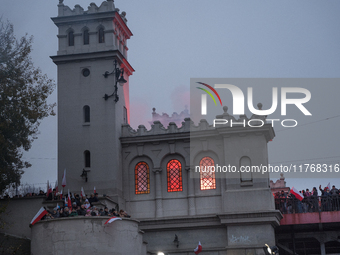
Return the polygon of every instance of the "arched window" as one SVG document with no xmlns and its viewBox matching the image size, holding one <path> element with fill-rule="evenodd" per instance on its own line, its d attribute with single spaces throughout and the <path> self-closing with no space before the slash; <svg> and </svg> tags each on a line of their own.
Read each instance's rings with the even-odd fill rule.
<svg viewBox="0 0 340 255">
<path fill-rule="evenodd" d="M 150 193 L 150 184 L 149 171 L 149 167 L 147 163 L 145 162 L 139 162 L 135 167 L 135 194 L 146 194 Z"/>
<path fill-rule="evenodd" d="M 200 189 L 203 190 L 216 189 L 215 169 L 215 166 L 214 161 L 212 158 L 208 157 L 203 157 L 200 162 Z"/>
<path fill-rule="evenodd" d="M 98 31 L 98 34 L 99 38 L 98 36 L 99 40 L 99 43 L 104 43 L 105 41 L 104 28 L 100 28 Z"/>
<path fill-rule="evenodd" d="M 90 151 L 86 150 L 85 152 L 84 150 L 84 158 L 85 164 L 85 168 L 90 168 L 91 166 Z"/>
<path fill-rule="evenodd" d="M 182 183 L 182 170 L 181 163 L 177 160 L 170 160 L 167 165 L 167 188 L 168 192 L 174 192 L 181 191 L 183 190 Z"/>
<path fill-rule="evenodd" d="M 86 29 L 83 31 L 83 41 L 84 45 L 88 45 L 89 43 L 89 31 L 90 30 Z"/>
<path fill-rule="evenodd" d="M 74 32 L 73 31 L 69 31 L 68 34 L 68 45 L 70 46 L 74 46 Z"/>
<path fill-rule="evenodd" d="M 250 172 L 240 171 L 241 177 L 240 175 L 241 182 L 248 182 L 248 183 L 252 182 L 252 173 Z M 245 167 L 251 166 L 251 161 L 249 157 L 245 156 L 243 156 L 240 160 L 240 166 L 244 168 Z"/>
<path fill-rule="evenodd" d="M 85 123 L 89 123 L 90 121 L 90 107 L 87 105 L 86 104 L 83 108 L 84 121 Z"/>
</svg>

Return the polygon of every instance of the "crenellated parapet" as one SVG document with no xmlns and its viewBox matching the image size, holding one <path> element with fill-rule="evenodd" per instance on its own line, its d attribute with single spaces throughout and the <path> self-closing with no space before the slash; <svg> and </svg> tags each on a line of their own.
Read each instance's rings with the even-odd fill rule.
<svg viewBox="0 0 340 255">
<path fill-rule="evenodd" d="M 58 16 L 52 19 L 59 29 L 58 35 L 59 41 L 59 46 L 58 55 L 85 53 L 92 53 L 110 50 L 118 50 L 126 59 L 128 49 L 127 44 L 127 40 L 133 35 L 127 26 L 126 12 L 122 12 L 117 8 L 115 6 L 113 0 L 109 0 L 105 1 L 99 6 L 92 2 L 87 8 L 87 10 L 78 4 L 74 6 L 73 9 L 63 3 L 63 0 L 59 0 L 58 9 Z"/>
<path fill-rule="evenodd" d="M 156 112 L 156 108 L 153 108 L 152 117 L 152 121 L 149 121 L 149 124 L 152 125 L 154 121 L 160 121 L 162 124 L 167 126 L 168 125 L 172 122 L 176 123 L 177 126 L 180 126 L 185 118 L 189 118 L 190 116 L 190 114 L 187 108 L 187 106 L 185 106 L 185 111 L 184 109 L 181 113 L 173 112 L 174 113 L 170 116 L 169 114 L 165 113 L 160 114 Z"/>
<path fill-rule="evenodd" d="M 182 126 L 180 127 L 174 122 L 169 123 L 168 127 L 166 127 L 162 124 L 160 120 L 155 120 L 148 131 L 144 125 L 139 125 L 136 131 L 127 124 L 122 125 L 122 137 L 128 137 L 145 136 L 165 134 L 174 134 L 179 133 L 200 131 L 209 130 L 213 130 L 217 128 L 228 127 L 226 128 L 255 127 L 261 127 L 266 124 L 266 116 L 253 115 L 249 118 L 245 115 L 240 115 L 238 119 L 228 113 L 228 107 L 224 105 L 222 114 L 216 116 L 215 120 L 210 125 L 206 119 L 201 119 L 199 123 L 196 126 L 190 118 L 184 118 L 184 122 L 182 122 Z M 263 104 L 259 103 L 257 108 L 261 109 Z M 163 113 L 163 116 L 168 116 L 167 114 Z M 153 113 L 155 113 L 155 109 Z"/>
<path fill-rule="evenodd" d="M 131 129 L 130 125 L 126 124 L 122 125 L 122 137 L 144 136 L 153 135 L 169 134 L 189 132 L 191 127 L 193 123 L 190 118 L 185 118 L 183 123 L 182 121 L 182 127 L 178 127 L 175 122 L 170 122 L 168 128 L 167 127 L 166 129 L 160 121 L 154 121 L 154 124 L 152 125 L 150 130 L 147 130 L 145 126 L 143 125 L 139 125 L 137 130 Z"/>
<path fill-rule="evenodd" d="M 99 7 L 94 3 L 93 2 L 88 6 L 88 10 L 86 11 L 78 4 L 72 9 L 68 6 L 63 4 L 64 0 L 59 0 L 58 9 L 58 16 L 70 16 L 77 15 L 90 14 L 104 12 L 116 11 L 119 12 L 119 8 L 115 8 L 114 2 L 113 0 L 109 0 L 102 2 L 102 3 Z M 127 21 L 125 17 L 126 13 L 122 12 L 121 16 L 124 17 L 124 21 L 126 22 Z"/>
</svg>

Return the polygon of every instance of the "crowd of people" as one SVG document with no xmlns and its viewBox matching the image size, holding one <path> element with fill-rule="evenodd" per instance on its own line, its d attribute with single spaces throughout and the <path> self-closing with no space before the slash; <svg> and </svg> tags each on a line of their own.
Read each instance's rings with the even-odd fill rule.
<svg viewBox="0 0 340 255">
<path fill-rule="evenodd" d="M 67 195 L 64 199 L 65 203 L 62 207 L 58 206 L 49 211 L 47 208 L 47 213 L 43 219 L 52 219 L 65 217 L 86 216 L 84 217 L 93 216 L 110 216 L 123 217 L 130 218 L 131 216 L 127 214 L 123 209 L 118 211 L 114 208 L 110 209 L 110 211 L 107 207 L 99 208 L 92 203 L 99 202 L 98 193 L 91 194 L 89 198 L 82 197 L 78 194 L 74 194 L 70 193 L 71 206 L 68 205 L 68 200 Z M 60 196 L 54 192 L 47 196 L 47 200 L 59 200 Z"/>
<path fill-rule="evenodd" d="M 287 193 L 282 190 L 281 192 L 276 192 L 274 196 L 275 198 L 275 209 L 280 210 L 283 214 L 296 213 L 318 212 L 323 211 L 340 211 L 340 191 L 333 184 L 332 188 L 326 187 L 322 189 L 320 184 L 319 189 L 321 191 L 321 195 L 319 196 L 317 188 L 315 187 L 310 191 L 309 189 L 298 191 L 304 196 L 300 198 L 295 195 L 289 189 Z"/>
</svg>

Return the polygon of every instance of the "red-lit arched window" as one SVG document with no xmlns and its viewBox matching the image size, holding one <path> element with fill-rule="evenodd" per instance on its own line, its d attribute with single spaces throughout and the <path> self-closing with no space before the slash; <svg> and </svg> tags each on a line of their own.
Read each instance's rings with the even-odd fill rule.
<svg viewBox="0 0 340 255">
<path fill-rule="evenodd" d="M 149 171 L 149 167 L 147 163 L 145 162 L 139 162 L 135 167 L 135 194 L 146 194 L 150 193 L 150 184 Z"/>
<path fill-rule="evenodd" d="M 181 191 L 183 190 L 182 183 L 182 170 L 181 163 L 177 160 L 170 160 L 167 165 L 167 176 L 168 192 L 174 192 Z"/>
<path fill-rule="evenodd" d="M 203 190 L 216 189 L 215 169 L 215 166 L 214 161 L 212 158 L 208 157 L 203 157 L 200 162 L 200 189 Z"/>
</svg>

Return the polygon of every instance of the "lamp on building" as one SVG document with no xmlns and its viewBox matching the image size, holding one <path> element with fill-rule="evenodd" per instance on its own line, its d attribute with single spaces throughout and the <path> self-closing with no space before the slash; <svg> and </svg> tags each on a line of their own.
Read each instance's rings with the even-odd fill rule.
<svg viewBox="0 0 340 255">
<path fill-rule="evenodd" d="M 162 252 L 158 252 L 157 255 L 166 255 Z"/>
<path fill-rule="evenodd" d="M 85 178 L 86 183 L 88 181 L 87 172 L 85 169 L 83 169 L 82 174 L 79 176 L 82 177 L 84 180 Z"/>
<path fill-rule="evenodd" d="M 114 61 L 114 70 L 111 72 L 106 71 L 103 75 L 106 79 L 109 75 L 114 74 L 115 74 L 115 82 L 114 91 L 111 95 L 105 94 L 103 98 L 106 100 L 111 97 L 114 96 L 114 101 L 117 102 L 119 101 L 118 90 L 118 85 L 117 87 L 118 82 L 122 87 L 127 81 L 124 78 L 124 69 L 122 68 L 118 68 L 117 65 L 118 64 L 116 58 Z"/>
<path fill-rule="evenodd" d="M 268 247 L 270 246 L 266 244 L 264 245 L 267 246 L 263 248 L 264 251 L 266 255 L 277 255 L 279 254 L 279 250 L 277 246 Z"/>
<path fill-rule="evenodd" d="M 177 235 L 175 233 L 175 238 L 173 242 L 175 243 L 177 248 L 178 248 L 179 244 L 179 240 Z"/>
</svg>

